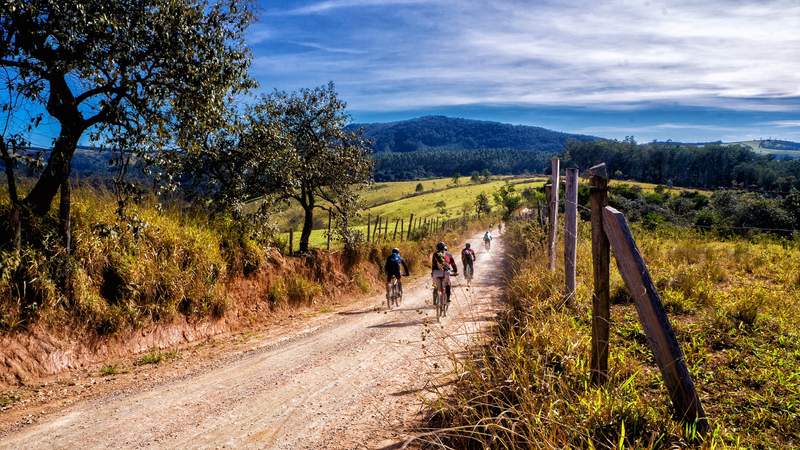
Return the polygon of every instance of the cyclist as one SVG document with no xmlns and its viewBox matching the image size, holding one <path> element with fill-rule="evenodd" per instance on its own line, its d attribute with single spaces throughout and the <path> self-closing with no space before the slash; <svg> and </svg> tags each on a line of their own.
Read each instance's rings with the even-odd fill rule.
<svg viewBox="0 0 800 450">
<path fill-rule="evenodd" d="M 498 233 L 502 233 L 502 230 L 503 224 L 504 223 L 500 222 L 498 224 Z"/>
<path fill-rule="evenodd" d="M 476 255 L 473 249 L 471 249 L 471 244 L 466 242 L 464 250 L 462 248 L 461 254 L 462 264 L 464 268 L 464 273 L 470 273 L 474 273 L 474 266 L 473 264 L 476 258 Z"/>
<path fill-rule="evenodd" d="M 459 272 L 454 258 L 448 251 L 446 244 L 443 242 L 439 242 L 436 247 L 436 252 L 432 255 L 431 260 L 432 278 L 436 289 L 440 291 L 444 285 L 447 302 L 450 303 L 451 292 L 450 277 L 451 271 L 455 276 Z"/>
<path fill-rule="evenodd" d="M 387 278 L 386 291 L 387 301 L 390 296 L 391 282 L 392 276 L 396 277 L 401 296 L 402 296 L 401 267 L 404 276 L 409 276 L 409 270 L 405 260 L 401 257 L 399 248 L 393 248 L 391 254 L 387 259 L 384 267 Z"/>
<path fill-rule="evenodd" d="M 491 230 L 487 230 L 485 233 L 483 238 L 485 247 L 489 249 L 491 242 L 493 238 L 492 235 Z"/>
</svg>

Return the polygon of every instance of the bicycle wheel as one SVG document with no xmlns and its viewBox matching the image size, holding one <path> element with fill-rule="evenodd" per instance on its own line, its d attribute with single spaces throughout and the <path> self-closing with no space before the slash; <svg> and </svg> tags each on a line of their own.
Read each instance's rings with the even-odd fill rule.
<svg viewBox="0 0 800 450">
<path fill-rule="evenodd" d="M 436 313 L 437 322 L 440 321 L 442 311 L 441 306 L 441 302 L 442 304 L 440 293 L 438 288 L 434 288 L 433 294 L 434 306 Z"/>
</svg>

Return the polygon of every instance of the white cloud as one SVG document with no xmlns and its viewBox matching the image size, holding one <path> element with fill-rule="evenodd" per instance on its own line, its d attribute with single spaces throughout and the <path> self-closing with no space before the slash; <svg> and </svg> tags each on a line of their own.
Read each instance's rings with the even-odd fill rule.
<svg viewBox="0 0 800 450">
<path fill-rule="evenodd" d="M 426 0 L 327 0 L 308 4 L 304 6 L 277 13 L 277 14 L 294 15 L 303 15 L 324 13 L 335 9 L 359 7 L 378 6 L 387 6 L 405 4 L 411 4 L 424 3 Z"/>
<path fill-rule="evenodd" d="M 800 128 L 800 119 L 796 120 L 783 120 L 771 121 L 765 123 L 769 125 L 781 128 Z"/>
<path fill-rule="evenodd" d="M 342 29 L 295 28 L 292 39 L 318 46 L 323 52 L 291 56 L 267 57 L 254 65 L 262 78 L 275 80 L 274 75 L 298 74 L 287 83 L 336 81 L 353 108 L 376 110 L 431 107 L 458 104 L 583 105 L 617 107 L 656 102 L 684 105 L 767 111 L 797 110 L 800 90 L 800 2 L 789 0 L 754 2 L 727 0 L 700 2 L 655 0 L 644 3 L 621 0 L 591 1 L 565 1 L 425 2 L 417 0 L 330 0 L 310 4 L 286 12 L 295 15 L 347 13 L 350 25 Z"/>
</svg>

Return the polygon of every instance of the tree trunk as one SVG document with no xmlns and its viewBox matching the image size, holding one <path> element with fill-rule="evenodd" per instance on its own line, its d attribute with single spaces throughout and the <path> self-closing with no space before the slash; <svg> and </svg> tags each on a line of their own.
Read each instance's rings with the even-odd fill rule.
<svg viewBox="0 0 800 450">
<path fill-rule="evenodd" d="M 74 129 L 64 128 L 56 141 L 45 169 L 24 201 L 35 215 L 42 216 L 48 213 L 54 198 L 69 176 L 71 160 L 81 134 L 78 128 Z"/>
<path fill-rule="evenodd" d="M 9 221 L 12 234 L 11 245 L 12 250 L 18 255 L 21 248 L 21 220 L 20 213 L 21 207 L 18 196 L 14 171 L 15 162 L 12 158 L 6 140 L 0 137 L 0 152 L 2 155 L 4 163 L 11 209 Z"/>
<path fill-rule="evenodd" d="M 306 201 L 301 204 L 304 209 L 304 220 L 299 245 L 299 254 L 307 253 L 309 249 L 309 243 L 313 225 L 313 217 L 314 201 L 313 197 L 307 196 Z"/>
<path fill-rule="evenodd" d="M 69 179 L 65 178 L 61 183 L 60 189 L 61 193 L 59 207 L 59 223 L 67 256 L 71 253 L 71 225 L 70 221 L 71 201 L 71 189 Z"/>
</svg>

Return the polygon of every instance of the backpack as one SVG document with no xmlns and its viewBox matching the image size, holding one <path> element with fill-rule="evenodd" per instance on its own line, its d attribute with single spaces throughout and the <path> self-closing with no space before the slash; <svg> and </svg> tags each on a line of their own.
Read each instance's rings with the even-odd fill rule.
<svg viewBox="0 0 800 450">
<path fill-rule="evenodd" d="M 445 252 L 437 252 L 433 254 L 432 263 L 432 270 L 442 270 L 444 271 L 449 270 L 449 265 L 446 257 Z"/>
</svg>

